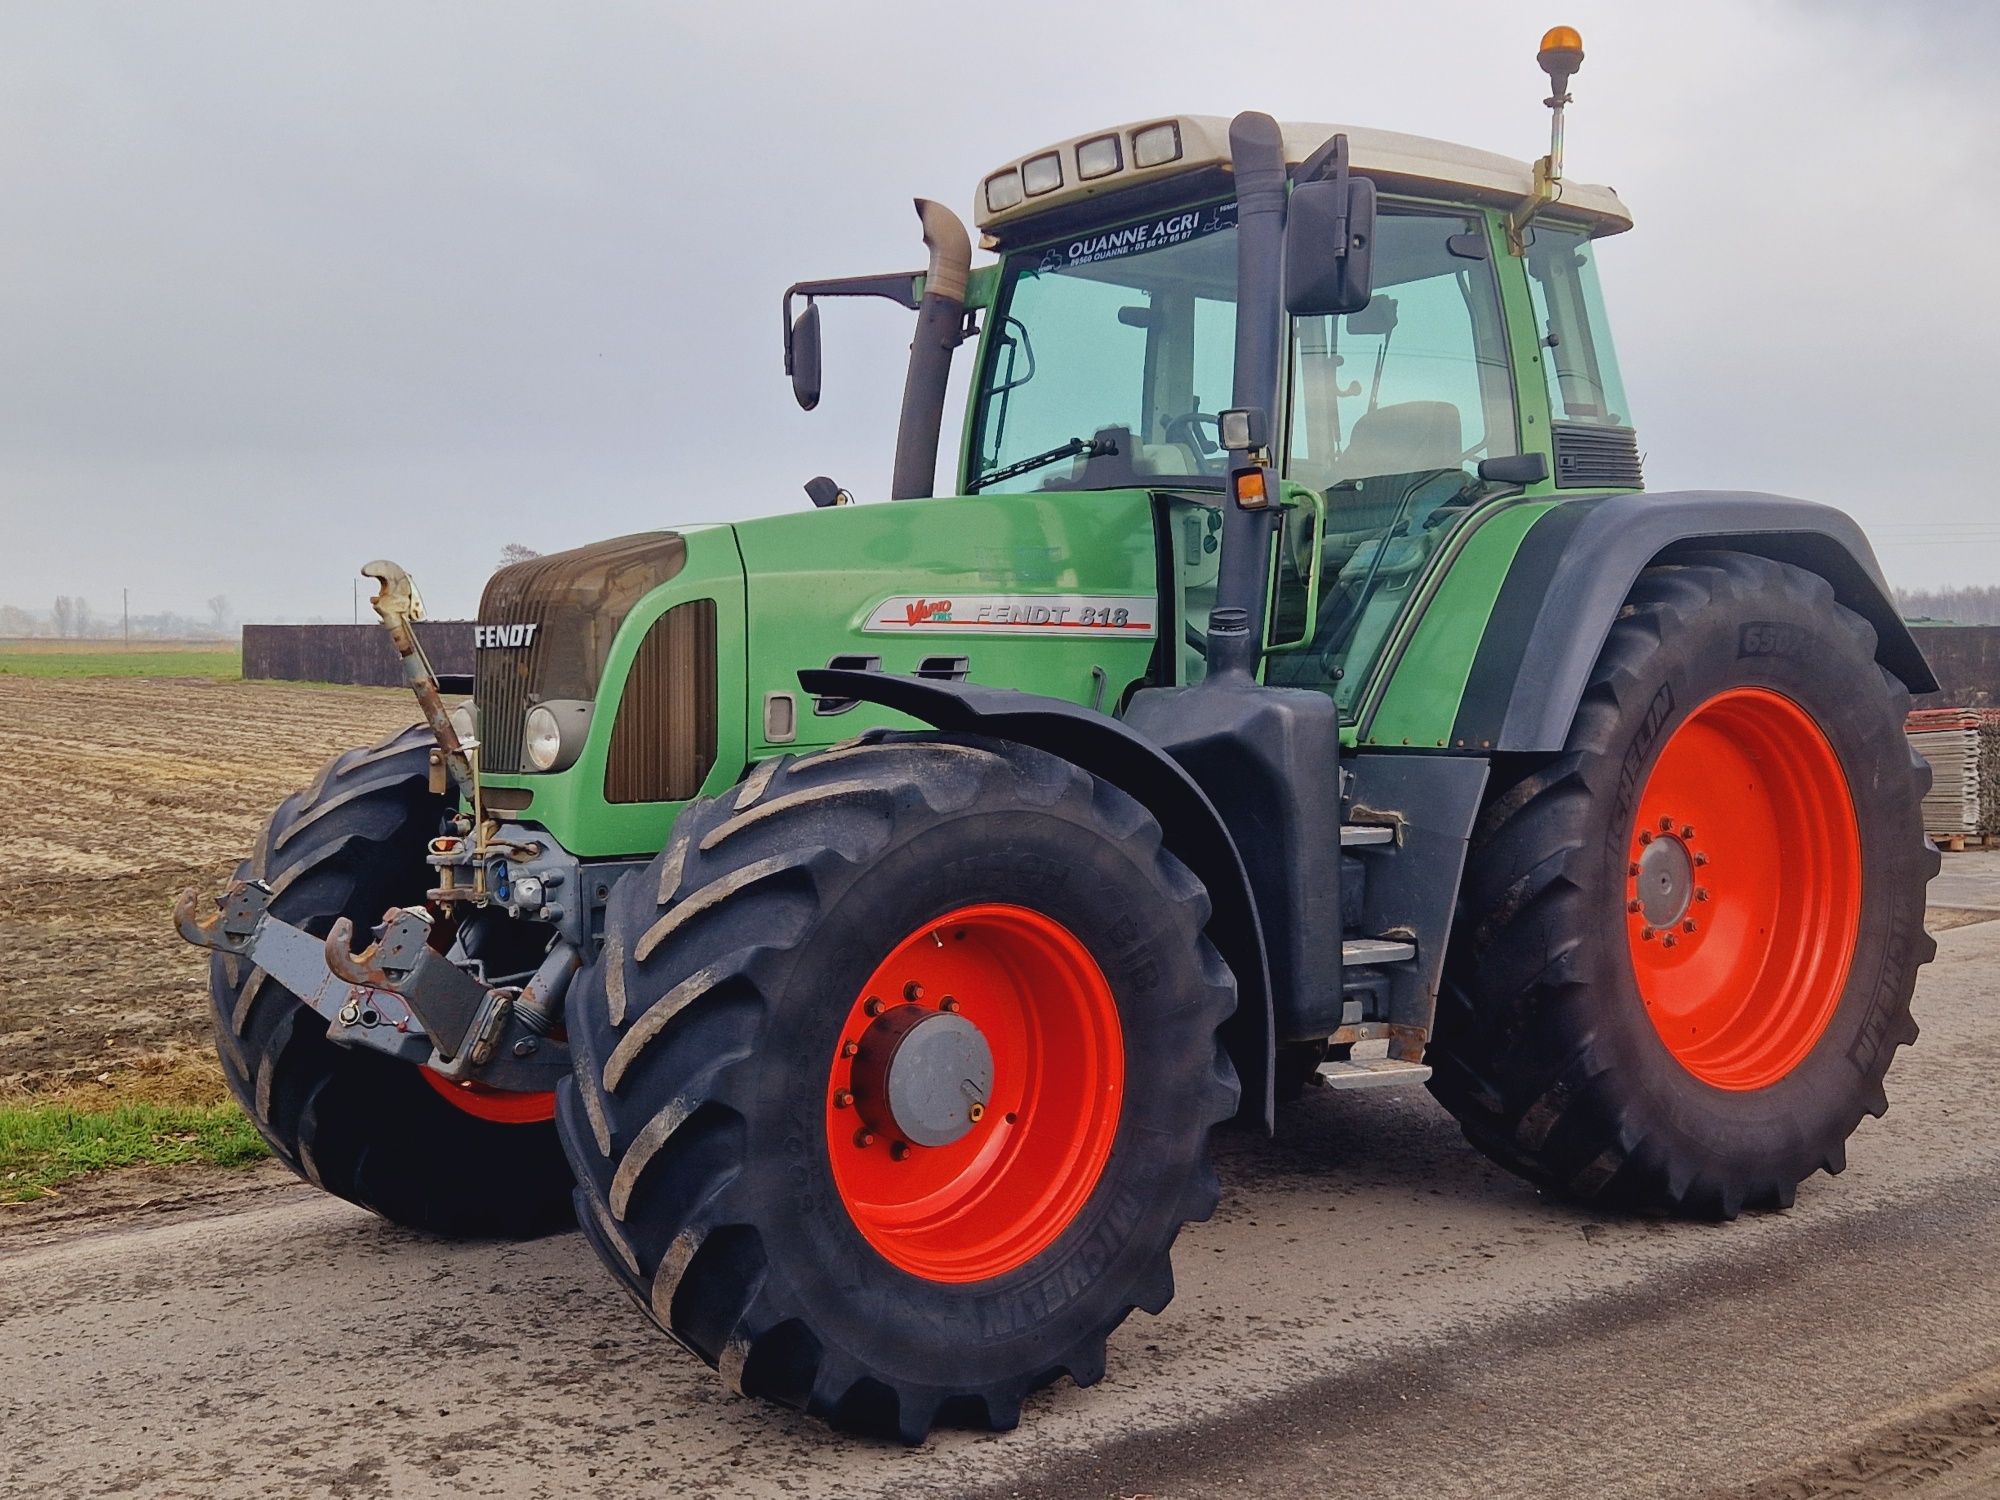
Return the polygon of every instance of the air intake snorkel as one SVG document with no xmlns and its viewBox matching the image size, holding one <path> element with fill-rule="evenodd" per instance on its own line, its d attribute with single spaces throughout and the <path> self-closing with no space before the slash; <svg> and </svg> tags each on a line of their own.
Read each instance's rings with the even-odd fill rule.
<svg viewBox="0 0 2000 1500">
<path fill-rule="evenodd" d="M 934 492 L 936 463 L 952 355 L 963 336 L 965 301 L 971 256 L 970 236 L 963 223 L 950 209 L 932 200 L 917 199 L 915 204 L 930 255 L 912 344 L 900 417 L 890 493 L 890 499 L 930 497 Z"/>
<path fill-rule="evenodd" d="M 1207 672 L 1210 679 L 1252 680 L 1262 654 L 1269 558 L 1280 514 L 1266 490 L 1269 464 L 1266 430 L 1278 404 L 1285 325 L 1284 306 L 1285 233 L 1288 185 L 1282 135 L 1270 116 L 1246 111 L 1231 122 L 1230 139 L 1237 200 L 1238 313 L 1235 332 L 1233 410 L 1225 415 L 1224 443 L 1232 458 L 1231 497 L 1223 505 L 1223 530 L 1216 593 L 1208 624 Z M 1238 435 L 1229 430 L 1242 417 L 1246 431 Z"/>
</svg>

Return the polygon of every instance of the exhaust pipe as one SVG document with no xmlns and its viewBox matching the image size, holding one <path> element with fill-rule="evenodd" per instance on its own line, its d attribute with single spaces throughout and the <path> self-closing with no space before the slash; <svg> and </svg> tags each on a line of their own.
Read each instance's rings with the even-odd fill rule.
<svg viewBox="0 0 2000 1500">
<path fill-rule="evenodd" d="M 972 247 L 966 227 L 953 211 L 932 200 L 915 200 L 929 259 L 904 389 L 890 493 L 891 500 L 933 496 L 940 435 L 952 355 L 963 337 L 965 299 Z"/>
</svg>

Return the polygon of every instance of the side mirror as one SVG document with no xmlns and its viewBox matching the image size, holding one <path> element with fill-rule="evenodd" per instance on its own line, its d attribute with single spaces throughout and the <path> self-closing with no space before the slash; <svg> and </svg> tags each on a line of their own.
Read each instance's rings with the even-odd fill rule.
<svg viewBox="0 0 2000 1500">
<path fill-rule="evenodd" d="M 821 357 L 820 314 L 816 303 L 809 300 L 792 325 L 788 347 L 788 368 L 796 401 L 803 410 L 810 411 L 816 407 L 821 395 Z"/>
<path fill-rule="evenodd" d="M 1368 305 L 1372 294 L 1372 251 L 1376 212 L 1375 185 L 1371 179 L 1341 175 L 1332 179 L 1303 182 L 1294 188 L 1289 199 L 1285 232 L 1285 298 L 1287 311 L 1294 316 L 1318 316 L 1359 312 Z"/>
</svg>

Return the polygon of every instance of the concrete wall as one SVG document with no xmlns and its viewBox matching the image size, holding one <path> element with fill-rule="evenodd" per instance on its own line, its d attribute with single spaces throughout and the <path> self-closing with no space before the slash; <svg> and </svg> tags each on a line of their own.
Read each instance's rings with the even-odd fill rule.
<svg viewBox="0 0 2000 1500">
<path fill-rule="evenodd" d="M 377 625 L 247 625 L 243 627 L 243 676 L 247 679 L 270 679 L 384 686 L 401 685 L 401 666 L 385 629 Z M 417 635 L 439 676 L 471 675 L 474 669 L 473 621 L 427 621 L 417 625 Z"/>
<path fill-rule="evenodd" d="M 1914 639 L 1927 658 L 1944 691 L 1915 698 L 1914 707 L 2000 708 L 2000 626 L 1976 625 L 1913 625 Z"/>
</svg>

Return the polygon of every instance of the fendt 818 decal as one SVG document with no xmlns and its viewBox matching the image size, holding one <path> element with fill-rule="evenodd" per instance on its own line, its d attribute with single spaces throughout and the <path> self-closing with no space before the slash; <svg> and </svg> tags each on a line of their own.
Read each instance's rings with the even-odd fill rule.
<svg viewBox="0 0 2000 1500">
<path fill-rule="evenodd" d="M 1150 639 L 1156 632 L 1156 602 L 1149 596 L 1113 595 L 955 595 L 895 596 L 875 606 L 863 628 L 874 633 L 1011 634 L 1083 636 L 1108 632 Z"/>
</svg>

